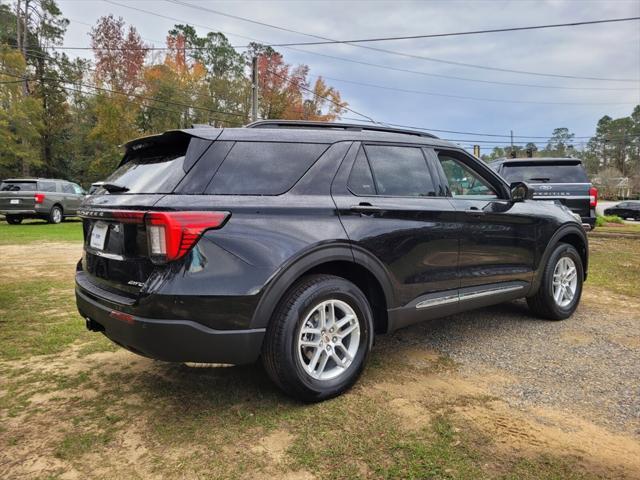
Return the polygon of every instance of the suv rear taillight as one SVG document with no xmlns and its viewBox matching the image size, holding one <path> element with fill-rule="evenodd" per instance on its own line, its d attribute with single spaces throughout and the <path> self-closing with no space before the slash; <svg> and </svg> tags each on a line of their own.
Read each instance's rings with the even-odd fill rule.
<svg viewBox="0 0 640 480">
<path fill-rule="evenodd" d="M 197 241 L 205 230 L 221 228 L 229 216 L 229 212 L 185 211 L 179 212 L 146 212 L 145 218 L 148 240 L 149 253 L 152 261 L 159 263 L 171 261 L 183 257 Z"/>
<path fill-rule="evenodd" d="M 41 193 L 36 193 L 34 196 L 35 203 L 37 204 L 41 204 L 43 203 L 45 198 L 45 194 Z"/>
<path fill-rule="evenodd" d="M 598 198 L 597 200 L 598 191 L 596 187 L 590 187 L 589 191 L 590 203 L 590 207 L 596 207 Z"/>
</svg>

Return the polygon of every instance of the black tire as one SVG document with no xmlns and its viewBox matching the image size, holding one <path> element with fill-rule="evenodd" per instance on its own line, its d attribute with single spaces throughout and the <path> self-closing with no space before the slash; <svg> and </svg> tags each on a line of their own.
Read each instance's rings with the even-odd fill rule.
<svg viewBox="0 0 640 480">
<path fill-rule="evenodd" d="M 7 223 L 11 225 L 17 225 L 21 223 L 23 219 L 21 218 L 23 217 L 12 215 L 7 215 L 6 218 Z"/>
<path fill-rule="evenodd" d="M 374 333 L 373 316 L 368 300 L 356 285 L 340 277 L 329 275 L 311 275 L 302 278 L 293 285 L 284 296 L 271 319 L 265 337 L 262 353 L 262 359 L 265 369 L 272 380 L 288 395 L 307 402 L 317 402 L 339 395 L 351 387 L 362 373 L 372 346 Z M 358 346 L 352 361 L 337 377 L 329 379 L 315 379 L 305 369 L 300 358 L 304 354 L 298 352 L 298 341 L 305 318 L 326 300 L 336 300 L 346 303 L 356 315 L 360 333 Z M 332 365 L 337 365 L 335 361 L 328 360 Z"/>
<path fill-rule="evenodd" d="M 584 271 L 581 257 L 573 246 L 565 243 L 559 243 L 548 259 L 543 273 L 543 277 L 539 288 L 535 295 L 527 298 L 527 302 L 529 307 L 533 313 L 540 317 L 551 320 L 563 320 L 571 316 L 576 309 L 579 303 L 582 291 L 584 276 Z M 555 299 L 553 293 L 553 281 L 554 271 L 558 263 L 563 257 L 567 257 L 574 263 L 576 270 L 576 277 L 577 281 L 573 297 L 569 304 L 562 307 Z"/>
<path fill-rule="evenodd" d="M 63 213 L 62 208 L 58 205 L 54 205 L 51 210 L 47 219 L 48 223 L 54 224 L 58 224 L 62 222 L 63 217 Z"/>
</svg>

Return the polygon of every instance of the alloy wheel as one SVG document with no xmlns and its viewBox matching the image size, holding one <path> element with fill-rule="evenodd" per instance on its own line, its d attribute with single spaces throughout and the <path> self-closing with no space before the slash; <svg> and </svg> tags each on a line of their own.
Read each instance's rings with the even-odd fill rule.
<svg viewBox="0 0 640 480">
<path fill-rule="evenodd" d="M 556 264 L 553 275 L 552 291 L 553 297 L 557 305 L 561 307 L 566 307 L 571 304 L 575 296 L 578 282 L 577 275 L 577 269 L 574 261 L 570 258 L 565 256 L 560 258 Z"/>
<path fill-rule="evenodd" d="M 360 347 L 360 324 L 353 308 L 343 301 L 335 299 L 331 299 L 322 302 L 315 306 L 303 321 L 299 332 L 296 346 L 299 360 L 306 373 L 316 380 L 331 380 L 341 375 L 349 368 L 357 354 Z"/>
</svg>

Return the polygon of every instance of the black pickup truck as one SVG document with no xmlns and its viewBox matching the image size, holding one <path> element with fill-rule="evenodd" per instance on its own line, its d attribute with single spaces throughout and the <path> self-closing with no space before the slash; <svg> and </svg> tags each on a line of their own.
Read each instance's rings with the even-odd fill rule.
<svg viewBox="0 0 640 480">
<path fill-rule="evenodd" d="M 534 190 L 533 199 L 547 201 L 556 201 L 564 205 L 574 213 L 580 216 L 584 228 L 589 231 L 595 227 L 597 196 L 597 189 L 591 184 L 581 161 L 575 158 L 523 158 L 519 159 L 500 159 L 493 162 L 489 165 L 509 183 L 520 181 L 528 183 Z"/>
</svg>

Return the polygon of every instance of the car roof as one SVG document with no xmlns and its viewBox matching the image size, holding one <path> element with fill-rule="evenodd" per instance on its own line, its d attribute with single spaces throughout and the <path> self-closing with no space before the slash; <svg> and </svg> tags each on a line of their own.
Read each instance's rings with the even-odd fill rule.
<svg viewBox="0 0 640 480">
<path fill-rule="evenodd" d="M 397 129 L 376 125 L 372 126 L 367 125 L 321 122 L 279 121 L 254 122 L 246 127 L 234 128 L 226 128 L 202 127 L 167 131 L 162 134 L 138 138 L 123 145 L 128 149 L 140 147 L 152 139 L 167 140 L 173 135 L 185 135 L 210 140 L 251 141 L 273 141 L 297 143 L 333 143 L 341 141 L 359 141 L 401 143 L 406 143 L 429 146 L 444 147 L 451 149 L 462 150 L 459 146 L 423 132 Z"/>
<path fill-rule="evenodd" d="M 531 158 L 499 158 L 489 164 L 492 165 L 510 164 L 527 163 L 539 163 L 541 164 L 548 163 L 565 162 L 579 164 L 583 162 L 579 159 L 574 157 L 533 157 Z"/>
<path fill-rule="evenodd" d="M 1 181 L 6 182 L 27 182 L 48 181 L 54 181 L 61 182 L 74 183 L 70 181 L 62 179 L 58 179 L 46 178 L 39 177 L 37 178 L 14 178 L 4 179 Z"/>
</svg>

